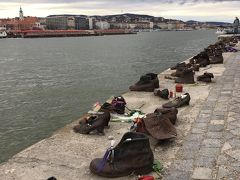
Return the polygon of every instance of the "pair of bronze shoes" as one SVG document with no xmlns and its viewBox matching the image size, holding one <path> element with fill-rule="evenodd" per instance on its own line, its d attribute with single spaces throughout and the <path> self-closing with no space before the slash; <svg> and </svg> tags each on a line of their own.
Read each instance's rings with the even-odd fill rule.
<svg viewBox="0 0 240 180">
<path fill-rule="evenodd" d="M 179 97 L 177 97 L 173 100 L 168 102 L 168 103 L 162 105 L 163 108 L 173 108 L 171 107 L 179 108 L 183 106 L 185 106 L 189 105 L 191 98 L 189 93 L 184 93 L 186 94 L 183 94 Z"/>
<path fill-rule="evenodd" d="M 107 111 L 101 111 L 94 115 L 89 115 L 85 117 L 82 118 L 79 122 L 79 124 L 73 127 L 74 132 L 82 134 L 89 134 L 94 132 L 95 131 L 100 135 L 104 135 L 104 128 L 109 127 L 110 115 L 111 114 Z"/>
<path fill-rule="evenodd" d="M 204 74 L 197 77 L 197 79 L 198 81 L 207 82 L 207 83 L 212 82 L 212 78 L 214 78 L 214 77 L 213 73 L 209 73 L 205 72 Z"/>
<path fill-rule="evenodd" d="M 140 77 L 140 80 L 138 82 L 128 88 L 132 91 L 140 91 L 149 92 L 153 92 L 155 88 L 159 88 L 159 81 L 157 75 L 158 74 L 153 73 L 150 73 L 146 74 Z"/>
</svg>

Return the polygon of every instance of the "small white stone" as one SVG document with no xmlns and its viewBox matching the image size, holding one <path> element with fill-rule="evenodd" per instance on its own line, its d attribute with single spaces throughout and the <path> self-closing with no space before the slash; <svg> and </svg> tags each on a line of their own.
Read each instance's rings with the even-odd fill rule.
<svg viewBox="0 0 240 180">
<path fill-rule="evenodd" d="M 224 124 L 224 120 L 212 120 L 211 119 L 210 124 L 215 125 L 223 125 Z"/>
<path fill-rule="evenodd" d="M 232 146 L 227 142 L 225 142 L 222 148 L 221 152 L 225 152 L 224 151 L 232 148 Z"/>
<path fill-rule="evenodd" d="M 114 140 L 114 136 L 108 136 L 108 140 Z"/>
</svg>

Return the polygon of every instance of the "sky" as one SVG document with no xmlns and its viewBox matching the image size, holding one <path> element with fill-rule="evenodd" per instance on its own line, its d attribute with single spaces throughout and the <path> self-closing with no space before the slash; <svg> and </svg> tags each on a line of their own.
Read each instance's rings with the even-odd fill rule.
<svg viewBox="0 0 240 180">
<path fill-rule="evenodd" d="M 233 22 L 236 16 L 240 16 L 240 0 L 0 0 L 0 18 L 11 18 L 19 16 L 19 9 L 21 5 L 25 16 L 30 16 L 45 17 L 49 15 L 56 14 L 62 14 L 105 15 L 128 13 L 144 14 L 148 15 L 152 15 L 158 17 L 177 19 L 185 21 L 189 20 L 208 21 L 212 21 Z"/>
</svg>

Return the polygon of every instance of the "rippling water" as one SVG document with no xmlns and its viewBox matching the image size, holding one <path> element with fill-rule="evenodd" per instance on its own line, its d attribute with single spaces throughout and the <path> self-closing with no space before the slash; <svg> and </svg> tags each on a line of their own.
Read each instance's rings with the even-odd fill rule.
<svg viewBox="0 0 240 180">
<path fill-rule="evenodd" d="M 206 46 L 216 41 L 216 37 L 213 31 L 192 31 L 190 32 L 163 32 L 141 33 L 137 35 L 67 38 L 35 39 L 0 39 L 0 152 L 0 162 L 3 162 L 21 150 L 42 139 L 49 136 L 57 129 L 76 119 L 89 109 L 94 102 L 99 101 L 103 102 L 107 98 L 112 95 L 116 95 L 128 90 L 129 85 L 133 84 L 138 80 L 140 75 L 150 72 L 158 73 L 176 63 L 196 54 Z"/>
</svg>

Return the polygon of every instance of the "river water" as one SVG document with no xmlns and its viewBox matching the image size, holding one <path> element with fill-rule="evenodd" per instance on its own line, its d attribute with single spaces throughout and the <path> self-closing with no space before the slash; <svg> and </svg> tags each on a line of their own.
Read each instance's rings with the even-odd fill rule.
<svg viewBox="0 0 240 180">
<path fill-rule="evenodd" d="M 150 72 L 159 73 L 174 64 L 196 54 L 209 44 L 214 43 L 217 39 L 213 30 L 207 31 L 171 32 L 148 32 L 131 35 L 91 37 L 58 38 L 28 39 L 0 39 L 0 152 L 0 162 L 3 162 L 21 150 L 44 138 L 49 137 L 54 131 L 75 120 L 80 117 L 83 113 L 89 110 L 94 102 L 98 101 L 102 102 L 112 95 L 117 95 L 127 91 L 129 86 L 137 81 L 141 75 Z"/>
</svg>

